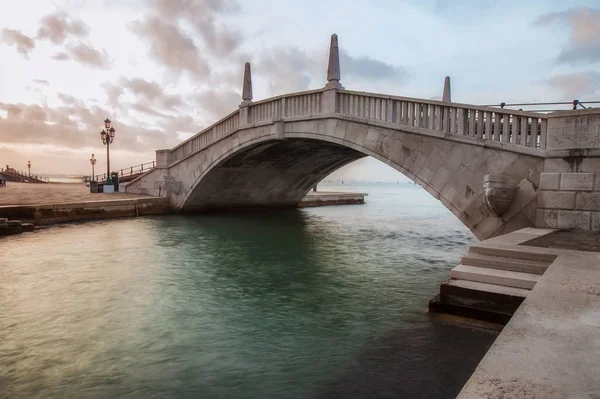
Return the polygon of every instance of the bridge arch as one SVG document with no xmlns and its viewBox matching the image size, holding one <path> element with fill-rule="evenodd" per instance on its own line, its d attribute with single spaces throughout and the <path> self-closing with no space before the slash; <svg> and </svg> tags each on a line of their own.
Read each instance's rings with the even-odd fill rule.
<svg viewBox="0 0 600 399">
<path fill-rule="evenodd" d="M 185 212 L 203 211 L 217 208 L 295 206 L 315 184 L 340 167 L 366 156 L 371 156 L 399 171 L 425 189 L 462 221 L 477 237 L 481 239 L 533 225 L 535 220 L 537 188 L 544 158 L 507 151 L 501 148 L 489 148 L 481 143 L 470 141 L 450 140 L 442 134 L 425 135 L 403 130 L 386 128 L 350 118 L 333 117 L 289 122 L 277 122 L 241 129 L 168 168 L 171 178 L 183 182 L 179 194 L 169 193 L 172 203 Z M 505 174 L 519 186 L 519 194 L 508 213 L 499 218 L 486 207 L 483 191 L 484 174 Z"/>
<path fill-rule="evenodd" d="M 598 111 L 591 109 L 548 114 L 451 102 L 449 76 L 445 81 L 442 101 L 420 99 L 346 90 L 341 84 L 338 42 L 337 36 L 332 34 L 326 84 L 322 89 L 287 94 L 253 102 L 250 63 L 245 64 L 241 104 L 237 110 L 171 149 L 157 151 L 156 168 L 132 181 L 126 192 L 167 196 L 175 209 L 192 211 L 218 207 L 243 206 L 288 206 L 298 202 L 311 187 L 327 174 L 355 159 L 369 155 L 389 165 L 419 184 L 458 217 L 478 238 L 482 239 L 530 226 L 598 230 L 598 210 L 586 193 L 598 190 L 597 171 L 598 143 L 594 134 L 598 125 Z M 498 175 L 506 197 L 484 196 L 484 175 Z M 578 201 L 549 201 L 550 195 L 537 197 L 541 180 L 543 191 L 571 191 L 570 198 Z M 486 197 L 494 208 L 492 213 L 486 204 Z M 262 173 L 250 170 L 259 164 Z"/>
</svg>

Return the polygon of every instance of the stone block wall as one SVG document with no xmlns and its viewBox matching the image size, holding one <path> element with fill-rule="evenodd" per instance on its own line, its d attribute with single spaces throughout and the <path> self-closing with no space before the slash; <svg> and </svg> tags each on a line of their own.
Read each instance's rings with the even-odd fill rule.
<svg viewBox="0 0 600 399">
<path fill-rule="evenodd" d="M 554 172 L 541 174 L 538 198 L 538 205 L 536 226 L 552 228 L 600 231 L 600 173 L 592 172 Z"/>
<path fill-rule="evenodd" d="M 574 111 L 560 112 L 548 118 L 547 137 L 546 149 L 550 150 L 565 150 L 600 149 L 600 115 L 596 109 Z"/>
</svg>

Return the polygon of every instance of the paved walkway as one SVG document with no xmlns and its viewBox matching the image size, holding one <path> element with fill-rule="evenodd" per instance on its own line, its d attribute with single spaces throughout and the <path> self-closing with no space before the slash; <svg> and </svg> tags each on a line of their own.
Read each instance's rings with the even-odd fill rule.
<svg viewBox="0 0 600 399">
<path fill-rule="evenodd" d="M 556 255 L 556 258 L 503 330 L 481 362 L 459 395 L 458 399 L 475 398 L 536 398 L 540 399 L 577 398 L 600 398 L 600 254 L 596 252 L 543 247 L 526 246 L 526 243 L 537 240 L 551 246 L 561 235 L 555 235 L 552 239 L 553 230 L 530 228 L 480 242 L 477 246 L 504 250 L 508 255 L 512 250 L 542 255 Z"/>
<path fill-rule="evenodd" d="M 68 203 L 90 201 L 139 198 L 144 197 L 136 194 L 120 193 L 100 193 L 92 194 L 84 183 L 78 184 L 62 184 L 58 183 L 40 184 L 18 183 L 7 182 L 6 187 L 0 187 L 0 206 L 7 205 L 40 205 Z"/>
</svg>

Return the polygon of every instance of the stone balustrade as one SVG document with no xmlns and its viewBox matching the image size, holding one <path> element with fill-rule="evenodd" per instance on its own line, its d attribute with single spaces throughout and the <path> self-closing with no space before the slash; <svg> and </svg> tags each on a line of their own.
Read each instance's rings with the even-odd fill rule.
<svg viewBox="0 0 600 399">
<path fill-rule="evenodd" d="M 545 149 L 546 143 L 547 119 L 543 114 L 510 110 L 500 110 L 489 107 L 481 107 L 462 104 L 409 98 L 386 96 L 368 93 L 345 91 L 338 91 L 339 114 L 424 129 L 429 131 L 472 138 L 513 144 L 521 146 Z"/>
<path fill-rule="evenodd" d="M 168 163 L 164 164 L 165 156 L 164 154 L 165 150 L 161 150 L 157 151 L 157 157 L 158 165 L 168 166 L 170 164 L 184 159 L 188 156 L 202 150 L 208 146 L 234 132 L 239 127 L 239 111 L 235 111 L 219 121 L 203 130 L 197 134 L 170 150 L 166 159 Z M 158 158 L 160 153 L 160 162 Z"/>
<path fill-rule="evenodd" d="M 448 102 L 389 96 L 377 94 L 342 90 L 317 90 L 279 96 L 241 106 L 239 110 L 234 112 L 172 149 L 168 158 L 169 164 L 180 161 L 245 126 L 267 123 L 286 118 L 331 116 L 333 109 L 333 114 L 372 121 L 389 123 L 403 127 L 421 129 L 425 133 L 441 134 L 541 149 L 546 148 L 547 119 L 544 114 L 486 107 L 482 107 Z M 328 96 L 332 91 L 336 95 Z"/>
</svg>

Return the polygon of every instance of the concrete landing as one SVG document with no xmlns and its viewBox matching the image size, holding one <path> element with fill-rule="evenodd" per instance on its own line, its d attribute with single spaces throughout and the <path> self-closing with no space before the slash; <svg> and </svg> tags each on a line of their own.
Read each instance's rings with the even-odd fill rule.
<svg viewBox="0 0 600 399">
<path fill-rule="evenodd" d="M 332 192 L 316 192 L 310 191 L 299 204 L 298 207 L 310 207 L 334 205 L 340 205 L 365 204 L 365 197 L 369 195 L 365 193 Z"/>
<path fill-rule="evenodd" d="M 600 253 L 571 250 L 548 247 L 544 248 L 522 245 L 527 242 L 551 234 L 553 230 L 527 228 L 516 232 L 477 243 L 473 249 L 480 253 L 492 252 L 537 254 L 539 259 L 555 259 L 548 268 L 506 325 L 459 395 L 459 399 L 482 398 L 591 398 L 600 397 L 600 285 Z"/>
</svg>

